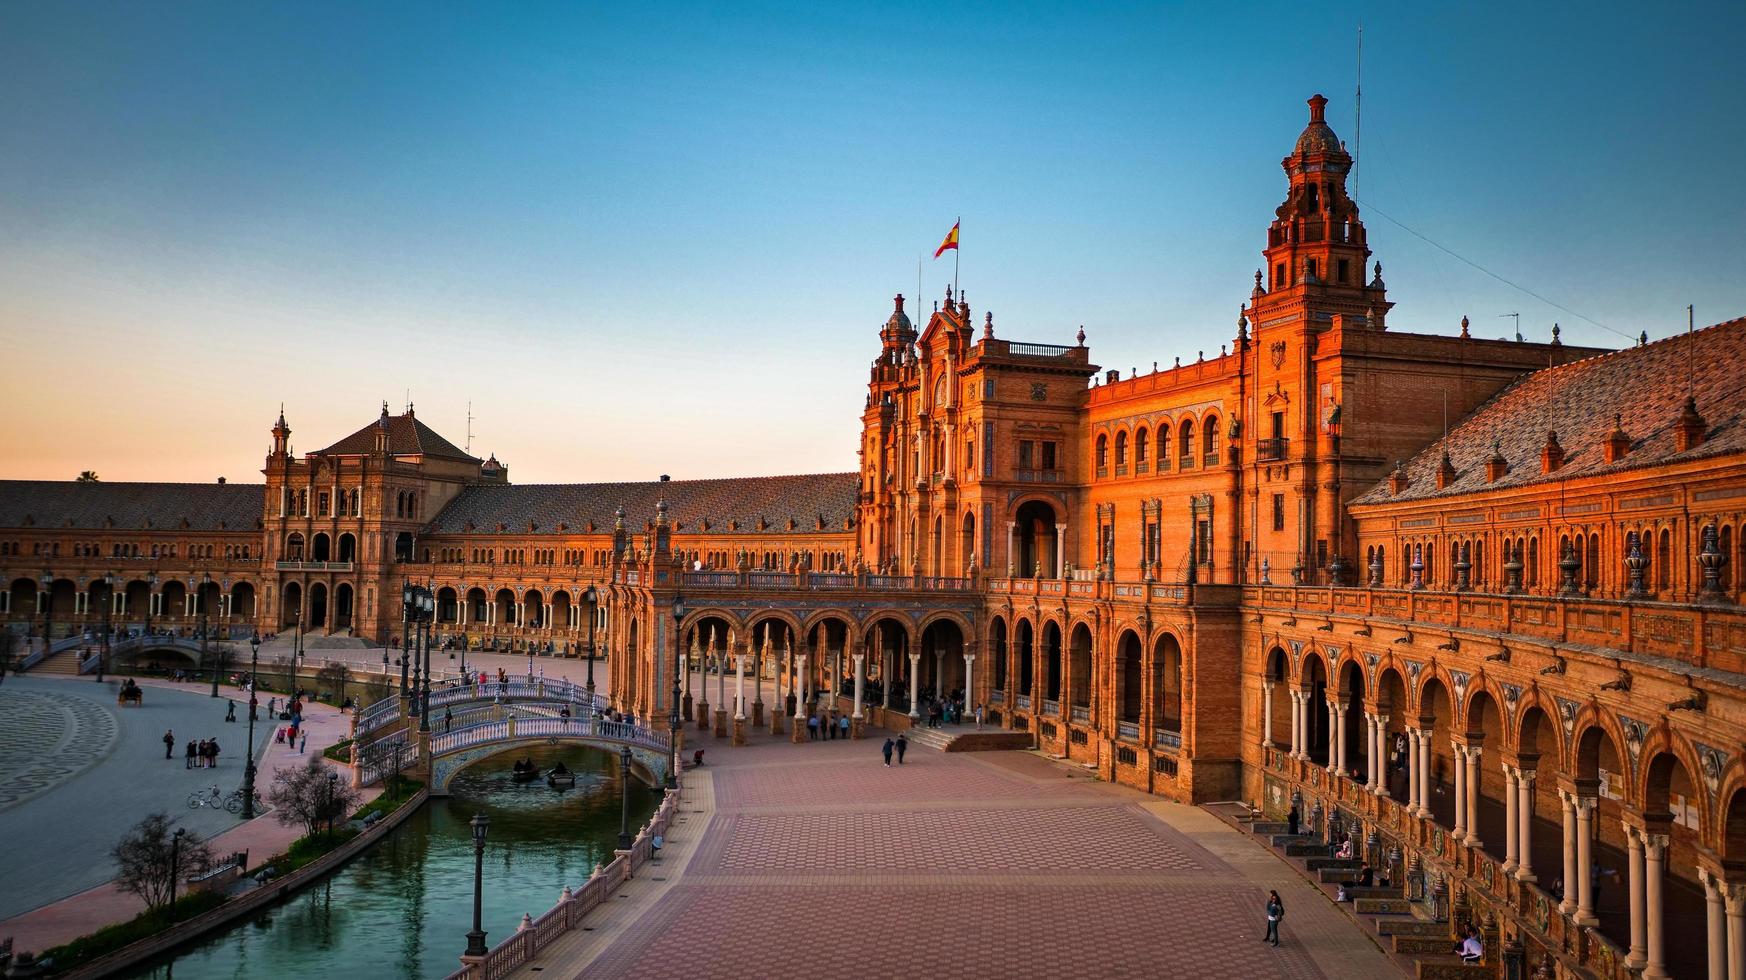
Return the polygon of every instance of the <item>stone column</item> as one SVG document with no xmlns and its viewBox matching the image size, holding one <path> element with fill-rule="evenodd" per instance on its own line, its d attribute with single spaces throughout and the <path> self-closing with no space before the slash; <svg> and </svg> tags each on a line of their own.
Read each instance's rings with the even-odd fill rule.
<svg viewBox="0 0 1746 980">
<path fill-rule="evenodd" d="M 746 705 L 743 688 L 744 675 L 750 658 L 744 653 L 736 655 L 736 676 L 735 709 L 732 733 L 732 745 L 743 746 L 746 742 L 745 724 L 746 720 L 745 709 Z"/>
<path fill-rule="evenodd" d="M 1343 776 L 1346 771 L 1346 699 L 1329 699 L 1328 704 L 1334 716 L 1334 722 L 1331 726 L 1334 744 L 1329 754 L 1328 771 L 1338 777 Z"/>
<path fill-rule="evenodd" d="M 1647 963 L 1646 919 L 1644 897 L 1645 862 L 1643 835 L 1638 829 L 1626 822 L 1625 827 L 1629 853 L 1627 882 L 1629 902 L 1630 944 L 1626 961 L 1628 966 L 1642 968 Z"/>
<path fill-rule="evenodd" d="M 1481 783 L 1480 768 L 1482 753 L 1482 746 L 1469 746 L 1467 750 L 1467 774 L 1464 782 L 1466 811 L 1466 842 L 1470 847 L 1479 848 L 1483 845 L 1477 829 L 1477 817 Z"/>
<path fill-rule="evenodd" d="M 785 648 L 783 653 L 772 654 L 774 707 L 770 714 L 770 735 L 780 735 L 784 733 L 783 720 L 785 712 L 785 701 L 783 691 L 784 678 L 787 673 L 784 654 L 792 655 L 792 648 Z M 761 680 L 761 669 L 758 674 Z"/>
<path fill-rule="evenodd" d="M 1420 783 L 1419 741 L 1420 733 L 1418 729 L 1408 728 L 1405 732 L 1408 740 L 1407 801 L 1407 814 L 1418 815 L 1421 802 L 1419 793 Z"/>
<path fill-rule="evenodd" d="M 752 670 L 754 682 L 754 695 L 751 706 L 751 721 L 754 728 L 763 724 L 762 677 L 762 665 L 772 646 L 768 626 L 766 626 L 763 645 L 754 645 L 753 649 Z"/>
<path fill-rule="evenodd" d="M 1727 924 L 1727 980 L 1746 980 L 1746 886 L 1730 883 L 1721 883 Z"/>
<path fill-rule="evenodd" d="M 1389 716 L 1378 713 L 1375 717 L 1375 738 L 1372 758 L 1373 780 L 1373 791 L 1376 796 L 1384 798 L 1391 796 L 1388 789 L 1388 738 L 1387 727 Z"/>
<path fill-rule="evenodd" d="M 791 741 L 796 744 L 804 742 L 808 739 L 808 711 L 804 685 L 797 685 L 797 693 Z M 808 658 L 807 653 L 798 653 L 797 658 L 798 675 L 803 678 L 806 674 Z"/>
<path fill-rule="evenodd" d="M 1056 526 L 1055 551 L 1055 578 L 1065 578 L 1065 535 L 1067 525 L 1059 522 Z"/>
<path fill-rule="evenodd" d="M 1453 838 L 1457 843 L 1465 841 L 1467 813 L 1464 792 L 1467 783 L 1465 762 L 1466 756 L 1466 746 L 1452 740 L 1452 751 L 1453 755 L 1452 776 L 1454 801 L 1454 815 Z"/>
<path fill-rule="evenodd" d="M 857 739 L 864 738 L 865 720 L 863 710 L 863 695 L 865 679 L 865 653 L 857 653 L 853 655 L 854 671 L 854 706 L 851 721 L 851 737 Z"/>
<path fill-rule="evenodd" d="M 1288 694 L 1290 698 L 1290 743 L 1289 756 L 1294 759 L 1301 758 L 1301 727 L 1300 723 L 1301 713 L 1300 692 L 1295 689 L 1288 689 Z"/>
<path fill-rule="evenodd" d="M 1263 680 L 1263 746 L 1271 748 L 1273 744 L 1272 708 L 1274 683 L 1270 680 Z"/>
<path fill-rule="evenodd" d="M 908 688 L 911 706 L 908 716 L 912 719 L 919 719 L 919 669 L 920 653 L 913 648 L 909 654 L 910 670 Z"/>
<path fill-rule="evenodd" d="M 1517 774 L 1518 795 L 1517 810 L 1519 822 L 1518 832 L 1518 866 L 1515 874 L 1518 881 L 1529 882 L 1537 880 L 1531 864 L 1532 821 L 1534 802 L 1533 785 L 1537 772 L 1531 769 L 1518 769 Z"/>
<path fill-rule="evenodd" d="M 1504 776 L 1504 791 L 1506 814 L 1505 860 L 1500 868 L 1505 875 L 1511 875 L 1519 865 L 1518 854 L 1518 800 L 1516 770 L 1507 764 L 1500 765 Z"/>
<path fill-rule="evenodd" d="M 976 654 L 967 652 L 962 655 L 965 663 L 965 685 L 966 711 L 974 721 L 976 707 L 981 702 L 977 700 L 973 683 L 973 671 Z"/>
<path fill-rule="evenodd" d="M 1563 895 L 1557 910 L 1562 914 L 1569 915 L 1577 909 L 1578 881 L 1577 861 L 1578 837 L 1575 797 L 1567 791 L 1560 789 L 1558 793 L 1562 812 L 1563 844 Z"/>
<path fill-rule="evenodd" d="M 1722 883 L 1714 877 L 1708 869 L 1699 866 L 1698 876 L 1704 890 L 1706 903 L 1707 973 L 1708 980 L 1725 980 L 1727 964 L 1727 940 Z"/>
<path fill-rule="evenodd" d="M 1578 925 L 1591 926 L 1598 924 L 1593 905 L 1592 855 L 1593 822 L 1598 800 L 1592 797 L 1573 797 L 1577 826 L 1577 889 L 1578 901 L 1575 920 Z"/>
<path fill-rule="evenodd" d="M 1021 574 L 1023 570 L 1018 569 L 1019 553 L 1017 542 L 1017 523 L 1008 521 L 1008 560 L 1007 565 L 1010 573 Z"/>
<path fill-rule="evenodd" d="M 1665 858 L 1670 840 L 1669 834 L 1644 834 L 1643 844 L 1645 860 L 1645 886 L 1647 965 L 1643 975 L 1644 980 L 1671 980 L 1665 964 L 1664 915 Z"/>
</svg>

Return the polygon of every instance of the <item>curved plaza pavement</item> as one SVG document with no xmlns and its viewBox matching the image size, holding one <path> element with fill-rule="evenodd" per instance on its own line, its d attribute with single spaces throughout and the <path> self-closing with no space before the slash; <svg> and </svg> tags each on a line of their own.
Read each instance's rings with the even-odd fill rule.
<svg viewBox="0 0 1746 980">
<path fill-rule="evenodd" d="M 795 745 L 763 735 L 741 750 L 688 732 L 689 746 L 708 748 L 708 767 L 689 773 L 684 822 L 673 829 L 670 855 L 589 920 L 592 931 L 569 933 L 518 977 L 689 980 L 703 976 L 816 977 L 985 974 L 1002 976 L 1191 977 L 1201 980 L 1338 977 L 1342 980 L 1399 979 L 1401 972 L 1351 920 L 1288 866 L 1208 813 L 1108 784 L 1031 753 L 948 754 L 913 746 L 904 766 L 887 769 L 878 756 L 883 738 Z M 1280 949 L 1263 944 L 1265 892 L 1277 887 L 1289 908 Z"/>
</svg>

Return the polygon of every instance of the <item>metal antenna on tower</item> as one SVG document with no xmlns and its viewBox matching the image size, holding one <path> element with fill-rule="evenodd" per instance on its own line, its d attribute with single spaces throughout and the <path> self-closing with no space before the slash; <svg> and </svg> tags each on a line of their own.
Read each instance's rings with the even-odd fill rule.
<svg viewBox="0 0 1746 980">
<path fill-rule="evenodd" d="M 471 411 L 471 404 L 469 400 L 467 407 L 466 443 L 465 451 L 470 454 L 470 445 L 472 434 L 471 428 L 474 417 Z"/>
<path fill-rule="evenodd" d="M 1515 324 L 1515 339 L 1518 343 L 1524 341 L 1520 331 L 1519 320 L 1520 316 L 1519 312 L 1513 312 L 1499 315 L 1498 318 L 1514 318 Z"/>
<path fill-rule="evenodd" d="M 1352 175 L 1352 187 L 1351 198 L 1358 199 L 1359 162 L 1361 155 L 1361 81 L 1362 59 L 1362 23 L 1360 19 L 1358 26 L 1357 43 L 1357 61 L 1355 83 L 1355 102 L 1354 149 Z"/>
</svg>

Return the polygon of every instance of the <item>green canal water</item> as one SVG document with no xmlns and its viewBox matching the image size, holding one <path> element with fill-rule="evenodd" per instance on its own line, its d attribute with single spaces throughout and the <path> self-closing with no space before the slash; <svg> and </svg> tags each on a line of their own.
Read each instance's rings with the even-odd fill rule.
<svg viewBox="0 0 1746 980">
<path fill-rule="evenodd" d="M 596 863 L 610 859 L 620 827 L 620 782 L 618 757 L 600 750 L 571 747 L 546 747 L 526 752 L 544 769 L 561 759 L 579 775 L 575 790 L 557 791 L 540 782 L 515 784 L 508 774 L 514 755 L 498 756 L 459 774 L 451 784 L 452 797 L 432 800 L 405 823 L 335 873 L 257 915 L 181 950 L 130 976 L 155 980 L 222 978 L 413 978 L 443 977 L 457 968 L 471 924 L 474 859 L 469 821 L 483 811 L 491 819 L 484 861 L 484 927 L 491 945 L 511 935 L 524 912 L 537 916 L 554 904 L 565 885 L 580 886 Z M 631 777 L 630 810 L 632 831 L 644 823 L 659 805 L 660 792 Z"/>
</svg>

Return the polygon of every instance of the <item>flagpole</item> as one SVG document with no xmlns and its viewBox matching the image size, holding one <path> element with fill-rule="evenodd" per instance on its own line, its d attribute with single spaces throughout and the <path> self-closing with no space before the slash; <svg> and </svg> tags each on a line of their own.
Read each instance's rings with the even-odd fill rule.
<svg viewBox="0 0 1746 980">
<path fill-rule="evenodd" d="M 961 215 L 955 222 L 955 229 L 957 233 L 957 241 L 954 248 L 954 296 L 959 292 L 959 266 L 961 251 Z"/>
</svg>

